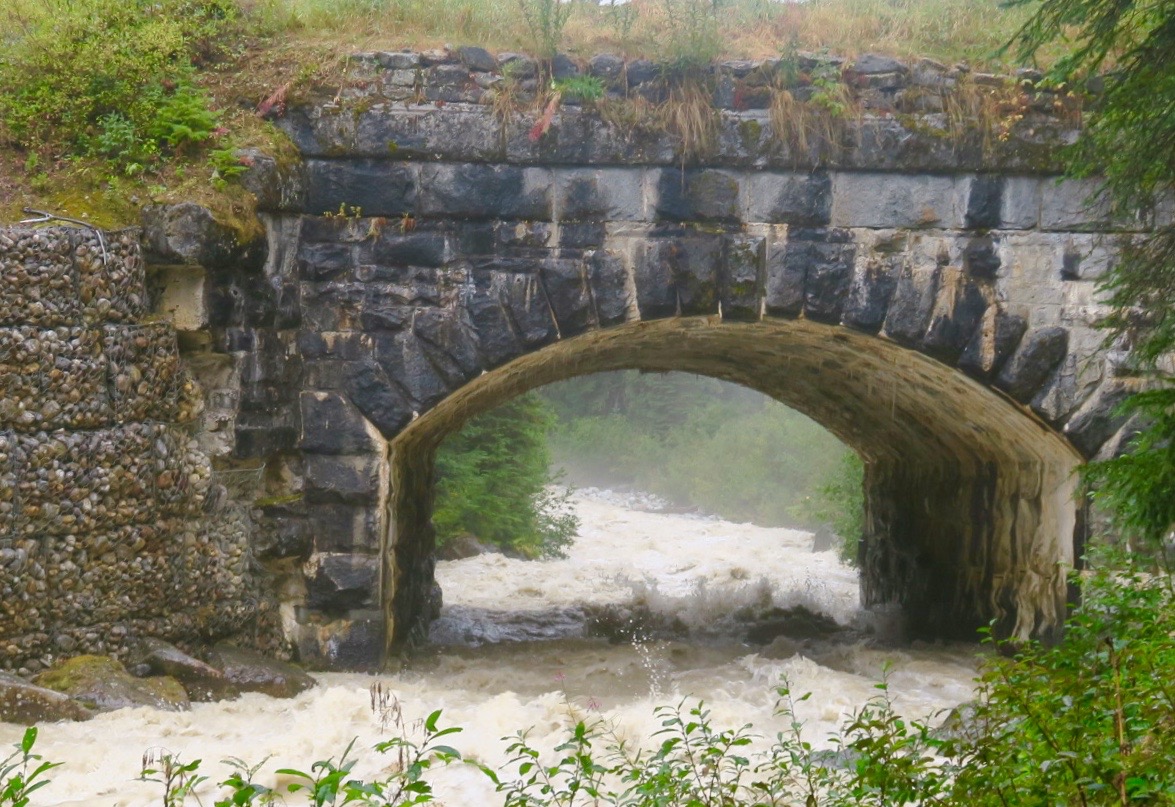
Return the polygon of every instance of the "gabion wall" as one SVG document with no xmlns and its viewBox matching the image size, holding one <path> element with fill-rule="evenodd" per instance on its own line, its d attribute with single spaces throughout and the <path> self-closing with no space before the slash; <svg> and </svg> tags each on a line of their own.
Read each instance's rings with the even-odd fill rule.
<svg viewBox="0 0 1175 807">
<path fill-rule="evenodd" d="M 0 667 L 30 674 L 63 656 L 85 653 L 119 653 L 135 636 L 150 635 L 186 644 L 235 631 L 254 614 L 247 592 L 247 531 L 230 529 L 237 520 L 207 515 L 217 499 L 210 464 L 181 425 L 192 422 L 201 406 L 197 387 L 183 371 L 172 326 L 146 318 L 145 270 L 136 230 L 105 234 L 105 250 L 95 231 L 70 227 L 0 228 Z"/>
</svg>

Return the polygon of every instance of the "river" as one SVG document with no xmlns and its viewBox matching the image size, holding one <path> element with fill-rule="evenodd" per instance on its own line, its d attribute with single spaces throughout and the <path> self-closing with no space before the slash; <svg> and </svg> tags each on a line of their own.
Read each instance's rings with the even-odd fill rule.
<svg viewBox="0 0 1175 807">
<path fill-rule="evenodd" d="M 199 791 L 205 806 L 216 800 L 214 782 L 227 776 L 226 756 L 265 763 L 257 780 L 272 787 L 289 781 L 273 772 L 282 766 L 308 770 L 313 761 L 338 756 L 353 738 L 361 753 L 355 774 L 373 774 L 383 759 L 369 750 L 382 736 L 369 689 L 376 680 L 398 698 L 408 723 L 442 708 L 441 725 L 463 726 L 463 732 L 445 739 L 467 755 L 496 768 L 508 760 L 502 738 L 529 727 L 534 745 L 551 748 L 563 739 L 572 715 L 598 715 L 614 726 L 618 735 L 638 742 L 661 727 L 653 708 L 689 697 L 704 698 L 716 724 L 735 728 L 750 721 L 759 735 L 770 736 L 785 727 L 775 712 L 778 685 L 785 675 L 795 692 L 813 694 L 796 709 L 809 740 L 820 746 L 845 715 L 877 693 L 874 685 L 885 673 L 899 713 L 921 719 L 969 699 L 977 660 L 974 646 L 887 647 L 859 631 L 835 631 L 780 610 L 799 605 L 860 630 L 855 573 L 829 551 L 813 552 L 810 533 L 738 524 L 698 515 L 663 512 L 653 497 L 586 489 L 571 499 L 583 526 L 566 559 L 532 562 L 492 554 L 437 564 L 446 607 L 433 629 L 433 644 L 391 675 L 320 674 L 318 687 L 288 702 L 250 694 L 230 703 L 198 704 L 183 714 L 132 709 L 98 716 L 90 722 L 41 726 L 37 749 L 47 759 L 66 763 L 50 772 L 51 784 L 33 795 L 33 804 L 83 807 L 143 807 L 162 803 L 161 786 L 136 780 L 147 749 L 164 749 L 185 761 L 202 759 L 201 772 L 211 778 Z M 454 807 L 502 803 L 485 777 L 473 767 L 450 767 L 434 777 L 439 803 Z M 18 740 L 20 728 L 0 724 L 0 745 Z M 760 644 L 747 644 L 748 619 L 756 616 Z M 809 637 L 770 637 L 781 626 Z"/>
</svg>

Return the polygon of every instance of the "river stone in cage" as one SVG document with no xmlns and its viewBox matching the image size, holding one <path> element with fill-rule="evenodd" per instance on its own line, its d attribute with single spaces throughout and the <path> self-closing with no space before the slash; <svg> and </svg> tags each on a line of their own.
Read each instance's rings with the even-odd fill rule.
<svg viewBox="0 0 1175 807">
<path fill-rule="evenodd" d="M 110 423 L 111 411 L 107 390 L 107 369 L 100 332 L 78 327 L 62 327 L 47 329 L 26 326 L 0 329 L 0 423 L 22 431 L 50 430 L 60 428 L 95 428 Z"/>
<path fill-rule="evenodd" d="M 205 401 L 201 388 L 186 366 L 181 364 L 177 384 L 177 401 L 174 422 L 184 424 L 195 422 L 199 415 L 204 411 Z"/>
<path fill-rule="evenodd" d="M 34 605 L 44 599 L 48 590 L 45 580 L 44 558 L 40 541 L 32 538 L 5 539 L 0 550 L 5 560 L 0 565 L 0 613 L 4 614 L 3 624 L 13 633 L 25 633 L 43 628 L 43 616 Z"/>
<path fill-rule="evenodd" d="M 159 512 L 171 515 L 195 515 L 201 512 L 210 483 L 211 471 L 208 459 L 184 433 L 170 427 L 160 425 L 156 427 L 155 452 L 155 489 Z"/>
<path fill-rule="evenodd" d="M 19 470 L 16 494 L 20 505 L 17 517 L 18 530 L 23 534 L 43 534 L 58 535 L 104 529 L 154 518 L 153 463 L 153 425 L 129 424 L 125 426 L 88 432 L 41 433 L 21 439 L 25 459 Z"/>
<path fill-rule="evenodd" d="M 15 458 L 16 439 L 13 434 L 0 432 L 0 540 L 7 538 L 12 534 L 15 523 L 15 487 L 16 483 Z M 0 554 L 0 574 L 4 574 L 4 555 Z M 4 547 L 0 547 L 1 554 Z"/>
<path fill-rule="evenodd" d="M 69 230 L 64 228 L 37 229 L 27 228 L 7 228 L 0 231 L 0 325 L 33 325 L 45 327 L 77 323 L 80 317 L 81 308 L 72 256 L 72 243 Z"/>
<path fill-rule="evenodd" d="M 107 326 L 104 330 L 104 348 L 109 360 L 109 387 L 115 421 L 122 422 L 152 419 L 172 422 L 177 415 L 178 391 L 180 380 L 180 362 L 174 331 L 165 323 L 136 326 Z"/>
<path fill-rule="evenodd" d="M 97 233 L 89 230 L 76 230 L 73 255 L 78 278 L 83 317 L 87 323 L 134 322 L 144 313 L 146 295 L 145 286 L 145 268 L 138 240 L 138 232 L 135 228 L 104 234 L 105 258 Z"/>
</svg>

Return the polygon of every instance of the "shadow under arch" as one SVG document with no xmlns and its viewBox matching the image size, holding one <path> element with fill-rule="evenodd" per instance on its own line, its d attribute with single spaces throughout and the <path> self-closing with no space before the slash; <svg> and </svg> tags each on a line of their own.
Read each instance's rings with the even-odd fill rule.
<svg viewBox="0 0 1175 807">
<path fill-rule="evenodd" d="M 423 638 L 437 605 L 434 589 L 434 457 L 438 445 L 471 417 L 532 389 L 575 376 L 622 369 L 690 372 L 741 384 L 776 399 L 820 423 L 861 456 L 865 464 L 865 526 L 861 544 L 861 599 L 864 606 L 900 605 L 911 637 L 974 639 L 976 629 L 994 620 L 999 636 L 1052 638 L 1060 628 L 1069 598 L 1067 573 L 1079 555 L 1084 519 L 1074 472 L 1083 459 L 1070 443 L 1020 405 L 954 369 L 889 340 L 805 319 L 733 322 L 714 317 L 679 317 L 625 324 L 561 340 L 478 376 L 417 418 L 390 443 L 391 493 L 381 564 L 381 598 L 389 653 Z"/>
</svg>

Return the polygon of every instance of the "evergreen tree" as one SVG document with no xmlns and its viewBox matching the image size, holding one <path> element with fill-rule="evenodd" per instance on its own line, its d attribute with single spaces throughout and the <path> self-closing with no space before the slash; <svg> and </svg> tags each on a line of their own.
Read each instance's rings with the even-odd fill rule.
<svg viewBox="0 0 1175 807">
<path fill-rule="evenodd" d="M 1152 234 L 1127 248 L 1120 262 L 1105 277 L 1103 285 L 1113 312 L 1105 324 L 1113 339 L 1130 348 L 1138 373 L 1146 379 L 1148 389 L 1133 396 L 1128 403 L 1143 424 L 1127 455 L 1091 466 L 1089 476 L 1095 484 L 1098 498 L 1109 505 L 1122 529 L 1143 539 L 1158 540 L 1175 525 L 1175 390 L 1172 357 L 1175 352 L 1175 226 L 1170 222 L 1175 191 L 1175 3 L 1170 0 L 1043 0 L 1015 42 L 1027 58 L 1042 45 L 1059 40 L 1069 43 L 1071 52 L 1054 67 L 1053 79 L 1078 86 L 1093 79 L 1105 84 L 1087 120 L 1086 129 L 1071 153 L 1070 171 L 1078 176 L 1104 176 L 1106 193 L 1120 215 L 1159 218 Z M 1035 0 L 1012 0 L 1018 6 Z"/>
<path fill-rule="evenodd" d="M 566 497 L 550 492 L 549 487 L 555 480 L 550 475 L 546 433 L 553 416 L 549 407 L 536 395 L 523 395 L 470 420 L 461 431 L 449 437 L 437 451 L 437 496 L 433 519 L 439 545 L 466 532 L 482 541 L 532 557 L 560 555 L 574 537 L 579 521 L 562 506 Z"/>
</svg>

